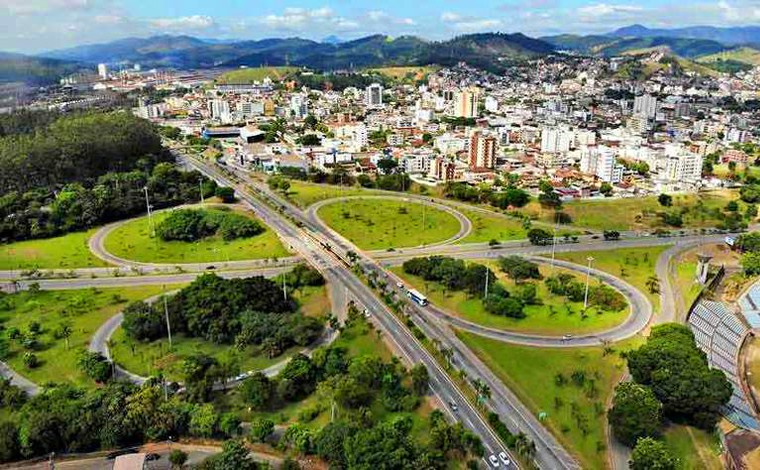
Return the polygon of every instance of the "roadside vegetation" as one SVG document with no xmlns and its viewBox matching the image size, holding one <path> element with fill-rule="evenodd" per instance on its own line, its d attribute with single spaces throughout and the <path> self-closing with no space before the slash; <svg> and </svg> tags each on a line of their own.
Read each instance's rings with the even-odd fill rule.
<svg viewBox="0 0 760 470">
<path fill-rule="evenodd" d="M 341 202 L 334 202 L 320 208 L 318 214 L 325 223 L 363 250 L 372 250 L 420 246 L 444 241 L 456 235 L 460 228 L 460 223 L 454 216 L 444 211 L 412 201 L 407 202 L 387 199 L 355 199 Z"/>
<path fill-rule="evenodd" d="M 91 253 L 88 246 L 88 240 L 97 229 L 91 229 L 87 231 L 74 232 L 55 237 L 35 240 L 28 240 L 0 245 L 0 270 L 21 270 L 68 269 L 109 266 L 108 264 Z"/>
<path fill-rule="evenodd" d="M 573 348 L 569 349 L 539 348 L 513 345 L 458 330 L 457 335 L 518 397 L 551 431 L 580 461 L 583 468 L 594 469 L 607 469 L 606 406 L 616 384 L 624 373 L 625 362 L 620 354 L 638 345 L 641 340 L 636 338 L 606 347 Z"/>
<path fill-rule="evenodd" d="M 134 261 L 156 263 L 189 263 L 218 262 L 254 259 L 276 258 L 290 256 L 276 234 L 248 212 L 223 208 L 209 208 L 205 209 L 184 209 L 155 213 L 152 218 L 152 222 L 155 226 L 156 237 L 153 236 L 153 227 L 148 217 L 139 218 L 123 224 L 109 233 L 104 242 L 106 250 L 116 256 Z"/>
</svg>

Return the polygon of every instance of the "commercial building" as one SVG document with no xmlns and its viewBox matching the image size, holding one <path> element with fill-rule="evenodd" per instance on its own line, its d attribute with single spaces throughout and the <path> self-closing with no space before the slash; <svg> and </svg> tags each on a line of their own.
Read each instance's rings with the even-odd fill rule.
<svg viewBox="0 0 760 470">
<path fill-rule="evenodd" d="M 366 88 L 365 93 L 365 103 L 368 108 L 378 108 L 383 106 L 383 86 L 377 83 L 373 83 Z"/>
</svg>

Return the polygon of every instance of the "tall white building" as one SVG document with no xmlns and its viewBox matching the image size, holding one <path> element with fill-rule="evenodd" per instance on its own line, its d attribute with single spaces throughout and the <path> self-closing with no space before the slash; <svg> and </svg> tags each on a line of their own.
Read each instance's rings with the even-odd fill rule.
<svg viewBox="0 0 760 470">
<path fill-rule="evenodd" d="M 383 106 L 383 86 L 377 83 L 373 83 L 366 88 L 365 93 L 365 103 L 367 107 L 372 108 L 378 108 Z"/>
<path fill-rule="evenodd" d="M 297 118 L 305 118 L 308 114 L 308 99 L 303 93 L 297 93 L 292 96 L 290 102 L 290 109 L 293 115 Z"/>
<path fill-rule="evenodd" d="M 499 105 L 497 99 L 492 96 L 486 96 L 484 106 L 486 110 L 493 113 L 498 111 Z"/>
<path fill-rule="evenodd" d="M 559 153 L 569 151 L 571 144 L 574 140 L 574 134 L 571 130 L 556 128 L 544 128 L 541 132 L 541 152 L 546 153 Z"/>
<path fill-rule="evenodd" d="M 696 183 L 701 180 L 703 157 L 699 154 L 691 152 L 679 145 L 675 144 L 666 145 L 665 154 L 667 159 L 662 176 L 667 180 L 675 182 Z"/>
<path fill-rule="evenodd" d="M 457 92 L 454 97 L 454 106 L 453 113 L 455 117 L 474 118 L 478 116 L 478 104 L 479 94 L 477 88 L 471 87 Z"/>
<path fill-rule="evenodd" d="M 101 63 L 99 64 L 98 65 L 98 75 L 103 79 L 107 79 L 108 77 L 108 69 L 106 64 L 102 63 Z"/>
<path fill-rule="evenodd" d="M 225 100 L 219 99 L 215 99 L 208 102 L 208 106 L 211 118 L 218 121 L 222 123 L 228 123 L 231 121 L 231 117 L 229 103 Z"/>
<path fill-rule="evenodd" d="M 622 179 L 623 167 L 617 164 L 614 150 L 606 146 L 590 147 L 581 150 L 580 172 L 594 175 L 603 181 L 610 183 L 619 183 Z"/>
<path fill-rule="evenodd" d="M 657 106 L 657 99 L 651 95 L 645 94 L 646 95 L 636 96 L 634 100 L 633 114 L 646 117 L 647 119 L 651 119 L 656 116 Z"/>
</svg>

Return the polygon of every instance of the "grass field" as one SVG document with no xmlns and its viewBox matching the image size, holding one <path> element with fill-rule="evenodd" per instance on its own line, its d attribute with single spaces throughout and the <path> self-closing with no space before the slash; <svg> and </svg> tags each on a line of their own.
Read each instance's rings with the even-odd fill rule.
<svg viewBox="0 0 760 470">
<path fill-rule="evenodd" d="M 378 192 L 356 186 L 338 186 L 334 185 L 318 184 L 296 180 L 288 180 L 291 184 L 290 188 L 285 196 L 289 200 L 301 208 L 305 208 L 317 202 L 329 199 L 348 196 L 358 196 L 375 194 L 379 194 Z"/>
<path fill-rule="evenodd" d="M 746 373 L 747 381 L 756 397 L 756 398 L 760 399 L 760 340 L 754 337 L 750 337 L 748 346 L 747 347 L 747 364 Z"/>
<path fill-rule="evenodd" d="M 277 258 L 290 255 L 280 241 L 275 232 L 263 225 L 265 232 L 253 237 L 226 241 L 217 236 L 206 238 L 193 243 L 180 241 L 164 241 L 157 237 L 152 237 L 148 217 L 142 217 L 129 222 L 112 231 L 105 239 L 105 247 L 111 254 L 134 261 L 160 263 L 196 263 L 233 261 L 238 260 Z M 169 211 L 156 213 L 153 217 L 154 224 L 158 224 L 169 215 Z M 254 217 L 248 212 L 244 212 L 249 216 Z"/>
<path fill-rule="evenodd" d="M 665 226 L 657 213 L 687 210 L 683 217 L 684 227 L 713 227 L 719 223 L 714 210 L 723 210 L 728 202 L 738 199 L 738 192 L 734 190 L 717 190 L 696 194 L 681 194 L 673 195 L 673 207 L 662 207 L 658 202 L 656 196 L 637 198 L 617 198 L 571 201 L 563 204 L 562 210 L 572 218 L 572 225 L 583 228 L 602 230 L 646 230 L 657 228 L 679 230 Z M 542 209 L 537 202 L 533 200 L 522 211 L 542 221 L 552 223 L 553 211 Z M 740 212 L 745 210 L 746 204 L 739 202 Z"/>
<path fill-rule="evenodd" d="M 404 273 L 402 267 L 395 267 L 390 269 L 407 283 L 424 294 L 433 304 L 474 323 L 499 329 L 550 335 L 561 335 L 571 333 L 589 333 L 607 330 L 623 322 L 629 314 L 628 308 L 618 312 L 603 312 L 595 308 L 589 308 L 585 317 L 583 316 L 583 302 L 570 302 L 564 297 L 557 296 L 550 293 L 543 282 L 537 282 L 537 296 L 541 301 L 541 305 L 530 305 L 525 307 L 526 318 L 517 319 L 490 314 L 484 309 L 482 299 L 470 297 L 464 291 L 445 291 L 441 284 L 425 281 L 421 278 Z M 497 275 L 510 292 L 516 284 L 501 273 L 496 263 L 483 263 L 488 265 Z M 544 277 L 550 275 L 550 268 L 542 265 L 539 269 Z M 574 273 L 556 268 L 556 273 L 563 272 Z"/>
<path fill-rule="evenodd" d="M 268 77 L 274 81 L 279 81 L 284 77 L 298 70 L 298 67 L 288 67 L 281 66 L 277 67 L 254 67 L 236 70 L 225 73 L 216 78 L 216 82 L 222 84 L 235 84 L 259 82 Z"/>
<path fill-rule="evenodd" d="M 720 443 L 717 436 L 696 428 L 679 425 L 670 425 L 664 432 L 664 440 L 669 448 L 679 461 L 677 468 L 681 470 L 720 470 L 724 468 L 720 458 Z"/>
<path fill-rule="evenodd" d="M 742 47 L 701 57 L 697 59 L 698 62 L 705 63 L 715 62 L 719 60 L 732 60 L 756 66 L 760 65 L 760 51 L 754 48 L 748 47 Z"/>
<path fill-rule="evenodd" d="M 459 221 L 451 214 L 419 203 L 385 199 L 355 199 L 346 201 L 331 203 L 320 208 L 318 212 L 323 221 L 363 250 L 370 250 L 419 246 L 444 241 L 457 234 L 460 228 Z"/>
<path fill-rule="evenodd" d="M 526 232 L 519 220 L 496 214 L 461 209 L 456 208 L 461 212 L 472 222 L 473 227 L 472 232 L 457 243 L 467 243 L 488 242 L 492 240 L 503 241 L 523 239 L 526 237 Z"/>
<path fill-rule="evenodd" d="M 182 335 L 173 336 L 172 349 L 169 348 L 168 338 L 146 343 L 132 341 L 120 327 L 115 333 L 112 339 L 111 353 L 117 363 L 126 369 L 141 376 L 149 376 L 161 372 L 171 380 L 179 381 L 182 377 L 182 365 L 185 358 L 196 352 L 201 352 L 214 357 L 224 364 L 234 364 L 239 371 L 245 371 L 262 369 L 279 362 L 303 348 L 294 347 L 275 358 L 267 358 L 256 348 L 250 347 L 242 351 L 238 350 L 232 345 L 211 343 L 202 339 L 186 337 Z M 326 287 L 308 287 L 296 292 L 295 296 L 299 299 L 304 314 L 318 316 L 327 314 L 330 310 L 329 300 L 327 296 Z"/>
<path fill-rule="evenodd" d="M 659 294 L 652 294 L 646 286 L 647 279 L 655 274 L 655 267 L 657 259 L 663 251 L 668 249 L 670 245 L 651 247 L 614 249 L 612 245 L 610 250 L 602 250 L 582 252 L 558 253 L 555 258 L 573 262 L 577 264 L 586 265 L 588 256 L 593 257 L 592 268 L 607 272 L 626 281 L 638 289 L 648 297 L 655 311 L 659 310 Z"/>
<path fill-rule="evenodd" d="M 108 266 L 105 262 L 96 257 L 89 251 L 88 244 L 89 237 L 98 229 L 92 229 L 85 232 L 76 232 L 52 238 L 17 242 L 0 246 L 0 270 L 52 269 L 66 269 Z"/>
<path fill-rule="evenodd" d="M 435 71 L 437 67 L 423 66 L 392 66 L 390 67 L 385 67 L 369 69 L 367 70 L 368 72 L 381 74 L 393 79 L 407 79 L 422 80 L 430 73 Z"/>
<path fill-rule="evenodd" d="M 457 332 L 458 337 L 507 385 L 534 414 L 547 413 L 545 424 L 571 452 L 578 456 L 584 469 L 606 469 L 606 406 L 614 388 L 625 371 L 625 363 L 619 353 L 637 346 L 642 341 L 638 337 L 616 344 L 609 350 L 599 347 L 562 349 L 537 348 L 512 345 L 463 332 Z"/>
<path fill-rule="evenodd" d="M 41 361 L 39 368 L 27 369 L 23 363 L 24 349 L 18 340 L 10 340 L 11 354 L 7 361 L 11 367 L 38 384 L 49 382 L 69 382 L 82 385 L 95 385 L 92 381 L 79 371 L 76 364 L 79 351 L 86 349 L 93 333 L 109 318 L 120 310 L 129 302 L 143 299 L 160 293 L 162 288 L 158 286 L 144 287 L 72 290 L 60 291 L 42 291 L 34 293 L 28 291 L 6 296 L 0 302 L 0 321 L 6 329 L 17 328 L 25 335 L 29 330 L 29 325 L 33 322 L 39 322 L 42 328 L 40 333 L 37 337 L 39 346 L 33 351 Z M 72 332 L 67 349 L 64 339 L 55 339 L 55 332 L 63 324 L 69 325 Z"/>
</svg>

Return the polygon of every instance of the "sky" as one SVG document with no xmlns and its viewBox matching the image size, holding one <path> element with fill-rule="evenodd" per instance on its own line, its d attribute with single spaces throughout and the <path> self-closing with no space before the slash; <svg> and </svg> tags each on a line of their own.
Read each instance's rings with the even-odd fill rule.
<svg viewBox="0 0 760 470">
<path fill-rule="evenodd" d="M 203 38 L 232 39 L 259 39 L 269 37 L 300 37 L 319 40 L 329 36 L 352 39 L 376 33 L 394 36 L 415 35 L 430 39 L 444 39 L 460 34 L 489 31 L 520 32 L 533 36 L 563 33 L 604 33 L 619 27 L 637 23 L 652 27 L 672 27 L 698 25 L 729 26 L 760 25 L 760 0 L 636 0 L 436 0 L 374 0 L 105 0 L 0 0 L 0 51 L 32 53 L 135 36 L 142 37 L 159 34 L 185 34 Z"/>
</svg>

